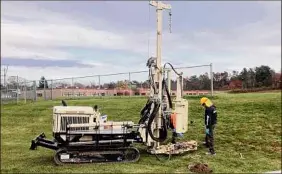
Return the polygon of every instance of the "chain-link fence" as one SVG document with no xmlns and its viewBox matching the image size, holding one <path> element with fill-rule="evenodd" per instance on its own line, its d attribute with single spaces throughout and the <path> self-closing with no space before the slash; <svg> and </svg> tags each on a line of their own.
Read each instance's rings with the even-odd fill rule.
<svg viewBox="0 0 282 174">
<path fill-rule="evenodd" d="M 89 76 L 68 78 L 56 79 L 44 79 L 33 81 L 28 81 L 17 76 L 1 76 L 1 103 L 15 102 L 15 103 L 31 101 L 45 100 L 68 99 L 94 97 L 121 97 L 148 96 L 150 92 L 149 75 L 148 71 L 140 71 L 136 72 L 130 72 L 111 74 L 104 74 Z M 281 89 L 281 73 L 273 73 L 269 75 L 268 81 L 257 81 L 256 77 L 258 77 L 255 71 L 251 69 L 240 72 L 234 71 L 227 69 L 223 72 L 213 72 L 212 67 L 212 63 L 207 65 L 184 67 L 176 67 L 174 68 L 178 73 L 182 72 L 183 82 L 183 95 L 214 95 L 214 90 L 218 93 L 232 90 L 231 92 L 241 91 L 264 90 L 271 88 Z M 171 67 L 167 66 L 165 77 L 170 79 L 170 91 L 172 96 L 176 95 L 177 83 L 177 75 Z"/>
<path fill-rule="evenodd" d="M 23 80 L 17 76 L 10 76 L 6 82 L 4 83 L 3 84 L 1 80 L 1 104 L 4 103 L 2 104 L 14 102 L 18 103 L 21 102 L 27 103 L 25 102 L 29 101 L 36 101 L 36 94 L 37 90 L 36 83 L 35 81 L 29 81 Z"/>
<path fill-rule="evenodd" d="M 17 77 L 7 83 L 8 84 L 1 89 L 1 99 L 3 103 L 6 101 L 12 101 L 17 102 L 22 101 L 26 102 L 28 100 L 34 101 L 39 100 L 50 100 L 71 98 L 100 97 L 117 97 L 125 96 L 129 97 L 140 96 L 146 96 L 150 94 L 149 71 L 139 71 L 137 72 L 130 72 L 111 74 L 105 74 L 89 76 L 57 79 L 44 79 L 32 81 L 19 80 Z M 213 78 L 211 78 L 212 64 L 206 65 L 187 67 L 180 67 L 174 69 L 177 71 L 183 73 L 183 95 L 213 95 Z M 170 67 L 166 67 L 166 71 L 170 71 L 169 76 L 171 84 L 171 94 L 176 95 L 177 76 Z M 167 79 L 167 72 L 165 76 Z"/>
</svg>

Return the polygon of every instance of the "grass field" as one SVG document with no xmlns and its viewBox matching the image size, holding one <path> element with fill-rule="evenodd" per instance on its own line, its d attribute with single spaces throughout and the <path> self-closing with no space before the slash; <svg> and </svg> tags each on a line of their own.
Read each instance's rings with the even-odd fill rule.
<svg viewBox="0 0 282 174">
<path fill-rule="evenodd" d="M 39 147 L 35 152 L 29 150 L 31 140 L 41 132 L 45 132 L 47 138 L 52 139 L 52 107 L 55 105 L 61 105 L 60 101 L 42 101 L 34 103 L 23 104 L 17 105 L 13 104 L 1 106 L 1 173 L 11 172 L 38 173 L 83 173 L 103 173 L 107 172 L 114 173 L 135 173 L 139 172 L 164 173 L 188 172 L 187 166 L 191 163 L 198 162 L 206 163 L 212 168 L 215 173 L 223 172 L 228 173 L 241 172 L 263 172 L 277 170 L 281 170 L 281 93 L 256 93 L 252 94 L 221 94 L 217 96 L 213 100 L 218 109 L 218 124 L 215 131 L 215 147 L 217 154 L 215 157 L 205 156 L 206 149 L 200 146 L 196 152 L 190 153 L 180 156 L 173 156 L 170 161 L 163 162 L 156 160 L 155 156 L 147 154 L 141 150 L 141 157 L 139 161 L 135 163 L 119 164 L 89 164 L 66 166 L 55 166 L 53 160 L 54 151 Z M 92 106 L 97 103 L 102 109 L 102 112 L 108 115 L 108 119 L 117 121 L 124 120 L 130 120 L 137 122 L 139 118 L 139 112 L 146 102 L 145 98 L 118 98 L 114 99 L 92 99 L 70 100 L 67 101 L 69 105 L 85 105 Z M 194 124 L 189 124 L 189 132 L 185 135 L 184 140 L 196 140 L 200 143 L 204 139 L 203 122 L 203 109 L 199 104 L 199 97 L 189 98 L 189 123 L 194 120 Z M 243 158 L 239 157 L 241 152 Z"/>
</svg>

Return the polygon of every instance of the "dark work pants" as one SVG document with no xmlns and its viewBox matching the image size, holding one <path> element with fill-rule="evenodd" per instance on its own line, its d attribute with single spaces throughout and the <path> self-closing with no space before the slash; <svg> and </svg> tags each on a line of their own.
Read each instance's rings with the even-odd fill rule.
<svg viewBox="0 0 282 174">
<path fill-rule="evenodd" d="M 206 134 L 205 139 L 206 145 L 209 149 L 209 151 L 213 154 L 215 153 L 214 146 L 214 131 L 215 125 L 212 125 L 211 129 L 209 130 L 209 134 Z"/>
</svg>

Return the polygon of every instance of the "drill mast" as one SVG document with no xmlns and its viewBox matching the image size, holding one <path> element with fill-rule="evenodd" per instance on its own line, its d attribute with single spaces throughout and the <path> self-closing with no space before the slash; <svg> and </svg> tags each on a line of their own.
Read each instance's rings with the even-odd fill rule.
<svg viewBox="0 0 282 174">
<path fill-rule="evenodd" d="M 163 80 L 162 73 L 161 61 L 162 45 L 162 10 L 165 9 L 169 10 L 171 9 L 171 5 L 162 3 L 161 1 L 150 1 L 150 5 L 156 7 L 157 19 L 157 34 L 156 53 L 156 61 L 157 67 L 155 70 L 156 74 L 154 76 L 154 82 L 157 82 L 158 85 L 157 90 L 158 97 L 161 101 L 162 99 L 162 90 L 163 92 L 162 85 L 162 78 Z M 161 122 L 162 104 L 159 109 L 158 115 L 155 120 L 156 126 L 157 129 L 161 127 Z M 156 142 L 155 147 L 156 148 L 160 147 L 159 146 L 159 142 Z M 159 133 L 157 130 L 157 137 Z"/>
</svg>

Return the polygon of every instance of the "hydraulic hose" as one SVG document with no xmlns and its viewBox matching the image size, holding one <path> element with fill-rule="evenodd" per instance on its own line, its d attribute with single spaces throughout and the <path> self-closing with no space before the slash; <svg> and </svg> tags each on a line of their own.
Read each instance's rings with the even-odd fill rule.
<svg viewBox="0 0 282 174">
<path fill-rule="evenodd" d="M 167 127 L 170 126 L 165 117 L 161 117 L 162 124 L 161 129 L 157 130 L 159 131 L 159 136 L 158 138 L 154 136 L 152 128 L 152 124 L 154 120 L 157 116 L 158 114 L 159 108 L 161 104 L 160 102 L 154 101 L 150 99 L 149 99 L 146 104 L 144 108 L 141 111 L 141 117 L 139 121 L 139 124 L 144 124 L 147 119 L 148 121 L 147 130 L 150 136 L 154 141 L 161 142 L 165 141 L 167 137 L 168 133 Z M 168 85 L 167 87 L 166 83 L 164 78 L 162 82 L 163 90 L 164 88 L 167 95 L 169 104 L 169 108 L 172 108 L 172 102 L 171 97 L 168 90 Z M 153 80 L 151 69 L 149 71 L 150 83 L 151 81 L 150 85 L 153 89 L 155 95 L 156 89 L 154 79 Z M 169 64 L 175 73 L 179 76 L 181 76 L 181 74 L 177 73 L 177 72 L 174 68 L 170 63 L 165 63 L 164 67 L 165 69 L 166 64 Z M 154 109 L 153 110 L 151 114 L 150 114 L 151 109 Z M 152 107 L 152 105 L 154 105 L 153 108 Z"/>
<path fill-rule="evenodd" d="M 153 101 L 152 100 L 148 100 L 146 105 L 145 106 L 141 111 L 141 117 L 138 123 L 139 124 L 144 124 L 144 122 L 148 119 L 150 111 L 151 106 L 153 103 Z"/>
<path fill-rule="evenodd" d="M 150 103 L 151 103 L 153 102 L 149 99 L 148 99 L 146 104 L 142 110 L 141 111 L 141 115 L 143 116 L 145 111 L 147 110 L 150 105 Z"/>
<path fill-rule="evenodd" d="M 165 79 L 163 79 L 163 87 L 164 87 L 168 98 L 169 104 L 169 108 L 172 108 L 172 102 L 171 97 L 169 93 L 168 88 L 165 82 Z"/>
<path fill-rule="evenodd" d="M 165 141 L 167 137 L 167 125 L 166 120 L 163 116 L 161 119 L 162 119 L 162 125 L 163 125 L 159 131 L 159 138 L 155 137 L 153 133 L 152 126 L 152 124 L 157 115 L 158 111 L 159 111 L 160 103 L 155 101 L 149 100 L 148 101 L 146 105 L 141 112 L 142 114 L 142 116 L 139 121 L 138 124 L 144 124 L 147 119 L 149 119 L 148 121 L 147 130 L 150 136 L 154 141 L 161 142 Z M 153 109 L 152 113 L 150 114 L 151 107 Z M 152 107 L 152 105 L 154 105 L 153 108 Z"/>
<path fill-rule="evenodd" d="M 171 64 L 167 62 L 168 63 L 165 63 L 164 65 L 164 69 L 166 65 L 167 64 L 169 64 L 174 72 L 179 76 L 181 76 L 181 74 L 177 72 Z"/>
<path fill-rule="evenodd" d="M 161 118 L 162 124 L 163 125 L 159 131 L 159 136 L 158 138 L 154 136 L 152 128 L 152 124 L 157 115 L 158 111 L 159 111 L 160 103 L 158 102 L 153 102 L 152 100 L 148 100 L 145 106 L 142 110 L 141 112 L 142 116 L 140 120 L 139 119 L 139 124 L 143 124 L 149 117 L 148 124 L 148 132 L 150 136 L 154 141 L 161 142 L 165 141 L 167 137 L 168 133 L 167 126 L 168 126 L 165 118 L 163 117 Z M 170 108 L 172 108 L 172 102 L 171 97 L 169 93 L 168 88 L 165 82 L 165 80 L 163 80 L 162 83 L 163 87 L 165 90 L 168 97 L 169 105 Z M 151 114 L 150 113 L 150 109 L 152 106 L 153 103 L 154 105 L 153 110 Z"/>
<path fill-rule="evenodd" d="M 159 138 L 156 138 L 153 134 L 152 128 L 152 124 L 157 115 L 160 105 L 160 103 L 159 102 L 155 102 L 155 105 L 153 111 L 150 116 L 149 118 L 148 125 L 148 132 L 150 136 L 154 141 L 161 142 L 165 141 L 167 137 L 167 127 L 165 126 L 165 120 L 162 116 L 162 123 L 164 126 L 161 127 L 159 134 Z"/>
</svg>

